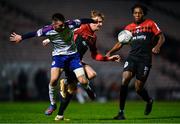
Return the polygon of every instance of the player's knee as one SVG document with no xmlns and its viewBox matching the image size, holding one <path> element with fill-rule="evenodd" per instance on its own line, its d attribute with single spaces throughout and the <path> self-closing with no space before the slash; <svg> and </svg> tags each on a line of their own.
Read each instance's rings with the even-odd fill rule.
<svg viewBox="0 0 180 124">
<path fill-rule="evenodd" d="M 84 84 L 88 84 L 88 81 L 86 77 L 84 76 L 86 75 L 82 75 L 78 77 L 78 79 L 79 83 Z"/>
<path fill-rule="evenodd" d="M 143 90 L 143 85 L 135 85 L 135 89 L 138 94 Z"/>
<path fill-rule="evenodd" d="M 132 78 L 133 77 L 131 72 L 123 72 L 122 81 L 122 85 L 128 85 L 130 81 Z"/>
<path fill-rule="evenodd" d="M 122 80 L 122 85 L 128 85 L 130 81 L 130 79 L 126 77 L 123 77 Z"/>
<path fill-rule="evenodd" d="M 51 78 L 50 81 L 50 85 L 52 86 L 56 86 L 58 81 L 58 78 Z"/>
<path fill-rule="evenodd" d="M 88 74 L 88 79 L 92 79 L 96 77 L 97 76 L 96 72 L 92 72 L 91 74 Z"/>
<path fill-rule="evenodd" d="M 135 83 L 135 89 L 137 93 L 141 92 L 142 88 L 143 90 L 144 84 L 142 81 L 138 80 L 136 80 Z"/>
</svg>

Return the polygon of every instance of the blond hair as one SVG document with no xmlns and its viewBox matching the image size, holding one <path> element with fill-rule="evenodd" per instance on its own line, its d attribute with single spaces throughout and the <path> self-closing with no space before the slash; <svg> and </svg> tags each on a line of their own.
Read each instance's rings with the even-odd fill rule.
<svg viewBox="0 0 180 124">
<path fill-rule="evenodd" d="M 94 18 L 98 16 L 98 17 L 102 18 L 103 21 L 104 19 L 104 14 L 96 10 L 92 10 L 91 13 L 91 18 Z"/>
</svg>

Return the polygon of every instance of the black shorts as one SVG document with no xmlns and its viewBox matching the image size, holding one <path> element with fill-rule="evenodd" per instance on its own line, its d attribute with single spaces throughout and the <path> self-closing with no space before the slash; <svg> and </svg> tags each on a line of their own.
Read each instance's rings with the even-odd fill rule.
<svg viewBox="0 0 180 124">
<path fill-rule="evenodd" d="M 140 81 L 144 82 L 146 81 L 150 71 L 151 66 L 151 62 L 144 60 L 141 59 L 143 58 L 133 57 L 129 56 L 126 60 L 124 66 L 124 70 L 122 71 L 129 71 L 133 73 L 136 77 L 136 79 L 140 80 Z"/>
</svg>

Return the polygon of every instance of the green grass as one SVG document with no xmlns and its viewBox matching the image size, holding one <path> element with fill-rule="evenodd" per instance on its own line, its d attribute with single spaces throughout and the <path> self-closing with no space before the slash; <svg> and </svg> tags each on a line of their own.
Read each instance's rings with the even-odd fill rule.
<svg viewBox="0 0 180 124">
<path fill-rule="evenodd" d="M 0 105 L 0 123 L 54 123 L 121 123 L 119 122 L 126 123 L 180 123 L 180 102 L 159 102 L 155 101 L 154 104 L 152 113 L 148 116 L 143 115 L 145 103 L 144 102 L 136 101 L 128 101 L 126 105 L 126 117 L 127 119 L 122 121 L 118 120 L 114 120 L 111 118 L 117 114 L 118 108 L 118 101 L 112 101 L 114 102 L 102 103 L 92 102 L 88 102 L 84 104 L 80 104 L 76 102 L 72 102 L 65 113 L 65 118 L 67 118 L 71 120 L 69 121 L 55 122 L 54 119 L 57 113 L 57 109 L 51 116 L 46 116 L 44 115 L 44 111 L 49 104 L 50 103 L 44 102 L 10 102 L 1 102 Z"/>
</svg>

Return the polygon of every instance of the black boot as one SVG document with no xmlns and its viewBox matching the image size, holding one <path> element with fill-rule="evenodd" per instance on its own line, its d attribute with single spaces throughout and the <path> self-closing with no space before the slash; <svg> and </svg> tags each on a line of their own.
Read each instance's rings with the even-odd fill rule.
<svg viewBox="0 0 180 124">
<path fill-rule="evenodd" d="M 118 120 L 125 120 L 124 112 L 119 112 L 118 115 L 113 118 L 113 119 Z"/>
<path fill-rule="evenodd" d="M 149 115 L 151 112 L 152 111 L 153 99 L 149 99 L 151 100 L 148 102 L 147 101 L 146 107 L 144 113 L 144 115 Z"/>
</svg>

